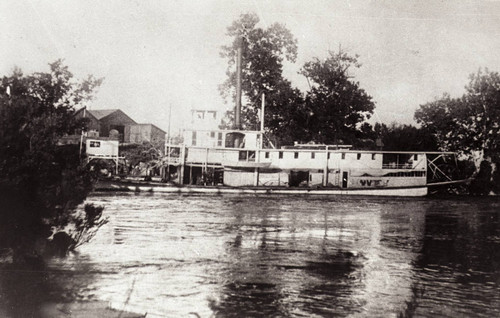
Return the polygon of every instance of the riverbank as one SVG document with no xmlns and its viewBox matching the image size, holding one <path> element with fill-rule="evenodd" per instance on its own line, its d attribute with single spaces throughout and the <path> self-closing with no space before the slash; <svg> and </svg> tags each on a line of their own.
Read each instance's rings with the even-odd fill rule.
<svg viewBox="0 0 500 318">
<path fill-rule="evenodd" d="M 99 302 L 96 301 L 92 302 L 84 302 L 62 303 L 48 303 L 41 306 L 40 311 L 40 317 L 45 318 L 92 318 L 96 317 L 105 318 L 141 318 L 146 317 L 147 314 L 139 314 L 122 311 L 111 308 L 109 306 L 106 302 Z"/>
</svg>

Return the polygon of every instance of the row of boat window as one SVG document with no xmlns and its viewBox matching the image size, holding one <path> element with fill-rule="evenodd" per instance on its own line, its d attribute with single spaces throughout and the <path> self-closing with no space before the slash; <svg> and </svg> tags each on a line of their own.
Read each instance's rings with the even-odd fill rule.
<svg viewBox="0 0 500 318">
<path fill-rule="evenodd" d="M 298 159 L 299 157 L 299 152 L 294 152 L 294 159 Z M 279 159 L 283 159 L 283 153 L 281 150 L 278 154 Z M 341 153 L 341 159 L 344 160 L 345 160 L 346 157 L 346 153 Z M 375 160 L 376 158 L 376 154 L 374 153 L 371 154 L 371 160 Z M 362 155 L 361 153 L 357 153 L 357 160 L 359 160 L 361 159 Z M 265 152 L 265 158 L 269 158 L 270 156 L 270 152 Z M 311 159 L 315 159 L 315 152 L 311 152 Z M 414 155 L 413 156 L 415 161 L 418 160 L 418 155 L 416 154 Z M 330 153 L 328 153 L 328 159 L 330 159 Z"/>
<path fill-rule="evenodd" d="M 384 153 L 382 156 L 382 168 L 389 169 L 412 169 L 414 161 L 418 160 L 418 154 L 401 154 Z M 255 161 L 256 157 L 256 151 L 249 151 L 243 150 L 239 152 L 239 161 Z M 278 151 L 278 158 L 283 160 L 283 151 Z M 371 160 L 376 160 L 376 153 L 371 154 L 367 154 L 371 156 Z M 363 157 L 361 153 L 357 153 L 356 156 L 357 160 L 359 160 Z M 299 159 L 299 152 L 294 152 L 294 159 Z M 341 153 L 341 159 L 345 161 L 346 153 Z M 315 152 L 310 152 L 311 159 L 315 159 Z M 265 158 L 270 158 L 270 152 L 265 152 Z M 328 153 L 328 159 L 330 159 L 330 153 Z"/>
<path fill-rule="evenodd" d="M 402 177 L 422 177 L 426 175 L 426 172 L 424 171 L 407 171 L 405 172 L 396 172 L 385 174 L 385 176 Z"/>
</svg>

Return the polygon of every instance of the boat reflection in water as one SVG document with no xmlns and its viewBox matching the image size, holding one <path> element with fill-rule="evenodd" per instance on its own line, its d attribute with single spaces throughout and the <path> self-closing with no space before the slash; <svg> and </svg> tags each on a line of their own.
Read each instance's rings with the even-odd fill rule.
<svg viewBox="0 0 500 318">
<path fill-rule="evenodd" d="M 90 244 L 81 247 L 79 253 L 66 259 L 56 259 L 48 265 L 48 273 L 61 292 L 81 299 L 107 301 L 114 308 L 141 313 L 147 312 L 150 317 L 191 316 L 195 313 L 202 317 L 270 316 L 303 317 L 339 316 L 362 317 L 487 317 L 498 316 L 500 305 L 500 238 L 500 212 L 498 200 L 477 200 L 399 199 L 351 197 L 229 196 L 196 196 L 132 194 L 92 196 L 92 203 L 107 205 L 105 212 L 110 220 Z"/>
<path fill-rule="evenodd" d="M 229 316 L 242 310 L 245 314 L 272 316 L 309 316 L 315 314 L 319 316 L 342 316 L 356 313 L 360 315 L 398 313 L 409 294 L 411 280 L 407 272 L 416 256 L 412 251 L 398 250 L 385 246 L 381 241 L 384 229 L 380 204 L 372 202 L 362 204 L 359 211 L 365 211 L 361 214 L 348 212 L 353 201 L 312 201 L 310 205 L 296 205 L 286 202 L 273 201 L 276 205 L 270 214 L 267 207 L 253 212 L 259 219 L 249 225 L 245 215 L 235 218 L 232 229 L 237 231 L 234 241 L 228 250 L 233 261 L 225 270 L 224 277 L 232 277 L 225 285 L 218 301 L 212 304 L 212 308 L 224 316 Z M 423 219 L 413 218 L 410 223 L 404 219 L 407 229 L 398 229 L 403 232 L 410 231 L 409 237 L 422 229 Z M 323 208 L 321 204 L 328 204 L 329 208 Z"/>
</svg>

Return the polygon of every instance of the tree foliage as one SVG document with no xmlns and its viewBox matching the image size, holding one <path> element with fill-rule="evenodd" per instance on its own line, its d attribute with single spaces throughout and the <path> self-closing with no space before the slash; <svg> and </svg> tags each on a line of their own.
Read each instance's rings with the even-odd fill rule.
<svg viewBox="0 0 500 318">
<path fill-rule="evenodd" d="M 358 56 L 351 56 L 340 50 L 338 53 L 330 52 L 330 56 L 323 60 L 316 58 L 312 61 L 306 63 L 300 73 L 305 76 L 310 83 L 311 87 L 306 96 L 305 110 L 306 120 L 306 130 L 310 139 L 322 143 L 338 143 L 342 141 L 352 143 L 356 136 L 359 124 L 368 119 L 373 112 L 375 105 L 371 97 L 360 87 L 359 82 L 354 81 L 349 73 L 350 68 L 359 68 Z"/>
<path fill-rule="evenodd" d="M 415 115 L 416 120 L 435 135 L 442 150 L 455 151 L 469 157 L 475 161 L 478 172 L 475 180 L 471 183 L 470 192 L 477 194 L 487 194 L 492 190 L 498 193 L 500 188 L 500 75 L 496 72 L 491 72 L 487 69 L 471 74 L 463 96 L 458 98 L 452 98 L 446 94 L 432 102 L 420 106 Z M 492 170 L 492 162 L 496 168 Z"/>
<path fill-rule="evenodd" d="M 0 245 L 22 252 L 29 252 L 37 242 L 43 241 L 55 232 L 73 224 L 81 218 L 75 215 L 75 209 L 86 197 L 92 187 L 92 176 L 81 163 L 78 145 L 63 146 L 58 144 L 61 137 L 82 130 L 86 123 L 74 117 L 75 107 L 84 105 L 91 100 L 94 89 L 101 84 L 101 80 L 90 77 L 82 81 L 75 81 L 72 75 L 60 59 L 50 65 L 50 72 L 24 75 L 20 69 L 15 69 L 12 75 L 3 77 L 0 82 L 0 206 Z M 99 222 L 100 214 L 93 213 L 93 216 L 83 215 L 83 219 L 92 222 Z"/>
<path fill-rule="evenodd" d="M 242 38 L 242 91 L 245 98 L 241 116 L 244 129 L 258 129 L 259 119 L 258 113 L 261 103 L 262 93 L 266 94 L 265 124 L 267 133 L 277 138 L 284 144 L 313 141 L 322 143 L 351 142 L 361 133 L 360 125 L 373 112 L 374 104 L 370 97 L 349 74 L 349 69 L 360 67 L 356 56 L 351 56 L 344 52 L 333 53 L 325 60 L 315 59 L 305 64 L 300 73 L 306 76 L 311 85 L 310 90 L 305 94 L 292 86 L 291 82 L 283 77 L 283 65 L 284 61 L 295 62 L 297 54 L 297 41 L 285 26 L 275 23 L 265 29 L 257 26 L 259 19 L 255 14 L 244 14 L 229 27 L 227 35 L 232 38 L 232 45 L 223 47 L 220 55 L 228 60 L 227 79 L 220 87 L 222 96 L 233 101 L 235 96 L 236 78 L 235 65 L 239 38 Z M 229 112 L 223 127 L 231 127 L 233 112 Z"/>
<path fill-rule="evenodd" d="M 258 27 L 259 19 L 256 14 L 244 14 L 227 29 L 227 35 L 233 39 L 231 45 L 222 47 L 221 56 L 228 60 L 227 79 L 219 88 L 221 95 L 233 104 L 236 93 L 236 69 L 237 49 L 241 38 L 242 52 L 242 90 L 244 101 L 242 111 L 242 124 L 244 129 L 258 129 L 258 111 L 261 107 L 262 93 L 266 93 L 266 124 L 270 121 L 269 127 L 273 131 L 284 124 L 287 104 L 301 98 L 300 92 L 292 87 L 290 82 L 283 78 L 283 61 L 295 62 L 297 54 L 297 41 L 284 25 L 275 23 L 266 28 Z M 226 114 L 225 127 L 231 127 L 234 115 L 231 111 Z"/>
<path fill-rule="evenodd" d="M 294 62 L 297 55 L 297 41 L 288 29 L 283 24 L 275 23 L 265 29 L 258 27 L 259 19 L 256 14 L 244 14 L 227 29 L 227 35 L 233 38 L 232 46 L 223 46 L 221 56 L 228 59 L 228 67 L 227 72 L 228 78 L 221 87 L 221 91 L 225 97 L 231 92 L 233 97 L 235 96 L 236 78 L 236 72 L 235 68 L 237 51 L 239 44 L 239 39 L 241 39 L 242 51 L 242 89 L 250 100 L 260 97 L 260 93 L 265 90 L 271 90 L 282 80 L 283 62 L 284 59 Z"/>
<path fill-rule="evenodd" d="M 434 101 L 420 106 L 415 115 L 416 120 L 435 134 L 442 149 L 461 152 L 470 156 L 477 151 L 487 157 L 498 159 L 500 142 L 500 75 L 496 72 L 491 72 L 486 69 L 470 75 L 470 80 L 466 88 L 465 94 L 459 98 L 452 98 L 446 94 Z"/>
<path fill-rule="evenodd" d="M 393 123 L 389 125 L 377 123 L 374 128 L 375 135 L 382 141 L 383 149 L 389 151 L 437 151 L 438 149 L 437 141 L 434 135 L 426 128 L 421 128 L 410 125 L 400 125 L 396 123 Z"/>
</svg>

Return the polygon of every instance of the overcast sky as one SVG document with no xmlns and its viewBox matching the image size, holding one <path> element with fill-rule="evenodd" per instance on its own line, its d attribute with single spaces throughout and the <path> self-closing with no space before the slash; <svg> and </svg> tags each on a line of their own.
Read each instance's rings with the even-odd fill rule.
<svg viewBox="0 0 500 318">
<path fill-rule="evenodd" d="M 485 67 L 500 72 L 500 0 L 454 1 L 319 1 L 308 0 L 230 1 L 217 0 L 195 1 L 70 1 L 66 0 L 28 1 L 1 0 L 0 5 L 0 75 L 8 75 L 16 65 L 26 73 L 48 70 L 48 63 L 62 57 L 76 77 L 82 78 L 88 74 L 106 78 L 92 106 L 93 109 L 120 108 L 138 122 L 145 123 L 150 122 L 166 130 L 168 126 L 168 107 L 172 105 L 172 128 L 179 129 L 190 117 L 190 110 L 205 108 L 223 110 L 233 105 L 224 105 L 216 87 L 225 80 L 226 61 L 219 57 L 220 47 L 230 41 L 226 34 L 226 28 L 243 13 L 254 12 L 260 16 L 262 28 L 276 22 L 284 23 L 298 39 L 298 58 L 296 64 L 286 64 L 285 75 L 296 86 L 303 90 L 307 90 L 307 81 L 297 73 L 304 63 L 314 57 L 325 58 L 329 50 L 338 50 L 339 44 L 351 54 L 359 54 L 362 66 L 355 74 L 362 87 L 371 95 L 376 103 L 376 114 L 373 119 L 384 122 L 414 123 L 413 114 L 419 105 L 430 101 L 446 92 L 456 97 L 463 93 L 469 74 Z"/>
</svg>

